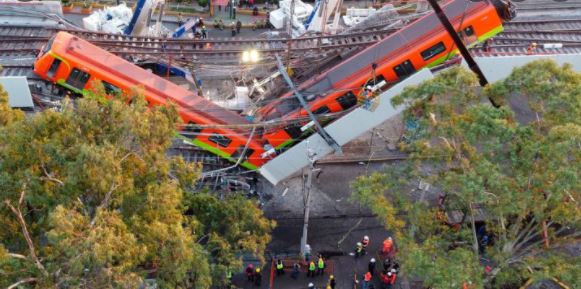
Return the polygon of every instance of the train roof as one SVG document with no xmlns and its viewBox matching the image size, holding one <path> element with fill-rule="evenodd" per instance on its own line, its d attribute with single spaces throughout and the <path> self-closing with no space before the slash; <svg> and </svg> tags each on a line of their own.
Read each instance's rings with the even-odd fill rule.
<svg viewBox="0 0 581 289">
<path fill-rule="evenodd" d="M 78 37 L 65 32 L 59 32 L 56 36 L 55 42 L 62 45 L 53 45 L 53 50 L 58 54 L 66 54 L 77 58 L 89 71 L 101 70 L 104 74 L 112 74 L 117 77 L 136 86 L 143 85 L 147 91 L 151 91 L 173 102 L 178 105 L 183 109 L 188 110 L 201 115 L 213 121 L 217 124 L 245 124 L 250 122 L 247 119 L 233 112 L 227 110 L 197 95 L 192 92 L 173 83 L 123 59 Z"/>
<path fill-rule="evenodd" d="M 435 33 L 435 30 L 445 30 L 435 13 L 430 13 L 382 40 L 342 62 L 338 65 L 330 69 L 320 77 L 316 78 L 305 84 L 304 88 L 300 91 L 306 95 L 323 93 L 335 89 L 334 85 L 354 73 L 366 67 L 371 68 L 371 64 L 375 62 L 381 62 L 392 53 L 401 48 L 410 44 L 427 33 Z M 444 5 L 443 10 L 451 21 L 463 15 L 470 16 L 470 12 L 490 5 L 486 0 L 475 2 L 471 0 L 454 0 Z M 432 27 L 431 31 L 427 31 L 425 27 Z"/>
</svg>

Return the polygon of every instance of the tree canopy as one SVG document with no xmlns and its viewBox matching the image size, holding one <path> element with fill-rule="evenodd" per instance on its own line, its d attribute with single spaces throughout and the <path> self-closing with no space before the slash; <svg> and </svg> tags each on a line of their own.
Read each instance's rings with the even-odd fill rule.
<svg viewBox="0 0 581 289">
<path fill-rule="evenodd" d="M 240 197 L 231 197 L 221 200 L 211 194 L 190 191 L 199 176 L 199 166 L 187 163 L 180 157 L 170 158 L 166 154 L 179 119 L 173 107 L 148 108 L 143 98 L 136 95 L 130 105 L 118 97 L 105 101 L 100 91 L 94 97 L 76 100 L 74 104 L 66 101 L 59 111 L 48 110 L 25 119 L 21 112 L 8 108 L 5 94 L 0 93 L 0 246 L 0 288 L 13 288 L 19 285 L 29 288 L 136 288 L 147 279 L 154 279 L 159 288 L 208 288 L 223 281 L 225 269 L 240 270 L 242 265 L 241 257 L 245 254 L 261 256 L 269 240 L 274 223 L 266 219 L 255 203 Z"/>
<path fill-rule="evenodd" d="M 575 73 L 569 65 L 559 66 L 550 61 L 537 61 L 514 70 L 509 77 L 480 90 L 475 75 L 461 68 L 455 68 L 417 86 L 406 89 L 393 101 L 395 105 L 409 104 L 406 114 L 416 117 L 423 131 L 416 141 L 401 146 L 411 154 L 406 162 L 388 168 L 383 172 L 360 177 L 352 185 L 354 197 L 370 208 L 397 237 L 398 253 L 404 275 L 421 278 L 425 285 L 434 288 L 504 288 L 523 285 L 527 280 L 554 278 L 575 288 L 581 284 L 581 258 L 572 256 L 567 249 L 579 244 L 581 232 L 581 74 Z M 523 97 L 517 113 L 509 104 L 512 97 Z M 487 96 L 506 104 L 496 109 L 485 101 Z M 415 189 L 418 182 L 429 183 L 433 188 L 429 191 Z M 463 217 L 456 223 L 450 220 L 453 210 Z M 482 242 L 484 234 L 489 238 L 487 247 Z M 521 115 L 521 111 L 528 111 L 532 118 Z M 439 197 L 434 197 L 434 190 L 441 192 Z"/>
</svg>

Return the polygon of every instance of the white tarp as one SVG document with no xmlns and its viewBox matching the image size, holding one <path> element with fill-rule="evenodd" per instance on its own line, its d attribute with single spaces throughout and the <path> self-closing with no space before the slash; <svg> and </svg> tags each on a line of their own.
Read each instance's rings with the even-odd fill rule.
<svg viewBox="0 0 581 289">
<path fill-rule="evenodd" d="M 83 24 L 85 29 L 92 31 L 98 31 L 116 34 L 122 34 L 125 28 L 129 23 L 133 14 L 132 10 L 125 3 L 119 4 L 121 5 L 111 7 L 107 7 L 101 10 L 97 10 L 87 17 L 83 18 Z"/>
</svg>

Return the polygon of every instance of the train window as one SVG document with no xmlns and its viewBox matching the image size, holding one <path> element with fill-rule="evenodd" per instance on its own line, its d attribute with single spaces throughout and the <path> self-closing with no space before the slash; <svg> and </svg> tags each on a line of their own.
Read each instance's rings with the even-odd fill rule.
<svg viewBox="0 0 581 289">
<path fill-rule="evenodd" d="M 357 103 L 357 99 L 353 92 L 350 91 L 345 94 L 341 96 L 336 99 L 343 109 L 346 110 L 356 105 Z"/>
<path fill-rule="evenodd" d="M 233 141 L 229 138 L 215 133 L 207 139 L 223 147 L 228 147 L 228 145 Z"/>
<path fill-rule="evenodd" d="M 238 147 L 231 157 L 235 159 L 236 160 L 239 158 L 244 150 L 245 145 L 241 145 L 243 146 Z M 243 159 L 248 159 L 248 157 L 254 153 L 254 150 L 249 148 L 247 148 L 244 156 Z"/>
<path fill-rule="evenodd" d="M 114 95 L 120 95 L 121 93 L 121 89 L 105 81 L 102 81 L 106 94 L 113 96 Z"/>
<path fill-rule="evenodd" d="M 53 36 L 48 42 L 46 46 L 44 47 L 43 54 L 46 54 L 52 47 L 54 40 L 56 36 Z"/>
<path fill-rule="evenodd" d="M 83 89 L 85 86 L 90 77 L 91 76 L 87 73 L 82 71 L 76 68 L 74 68 L 69 76 L 66 81 L 66 83 L 78 89 Z"/>
<path fill-rule="evenodd" d="M 194 138 L 202 131 L 202 128 L 198 127 L 195 127 L 196 124 L 194 122 L 190 121 L 189 121 L 187 126 L 185 126 L 183 127 L 183 131 L 189 133 L 187 134 L 192 134 L 191 137 Z"/>
<path fill-rule="evenodd" d="M 57 70 L 61 63 L 61 60 L 56 58 L 55 58 L 52 63 L 48 71 L 47 76 L 51 78 L 55 76 Z"/>
<path fill-rule="evenodd" d="M 421 55 L 424 60 L 428 60 L 445 51 L 445 45 L 442 43 L 444 42 L 440 42 L 435 45 L 422 52 L 421 51 Z"/>
<path fill-rule="evenodd" d="M 313 114 L 319 115 L 320 114 L 325 114 L 331 112 L 329 108 L 327 106 L 323 106 L 313 111 Z"/>
<path fill-rule="evenodd" d="M 300 103 L 298 99 L 294 97 L 288 97 L 290 98 L 283 99 L 279 105 L 277 105 L 276 109 L 280 114 L 284 115 L 289 113 L 299 108 L 300 107 Z"/>
<path fill-rule="evenodd" d="M 410 60 L 407 60 L 402 63 L 393 68 L 393 69 L 397 76 L 401 79 L 403 79 L 415 72 L 415 67 L 414 69 L 413 65 Z"/>
<path fill-rule="evenodd" d="M 292 139 L 298 139 L 302 134 L 302 132 L 300 128 L 301 127 L 299 124 L 295 124 L 293 125 L 288 126 L 283 130 L 289 134 Z"/>
</svg>

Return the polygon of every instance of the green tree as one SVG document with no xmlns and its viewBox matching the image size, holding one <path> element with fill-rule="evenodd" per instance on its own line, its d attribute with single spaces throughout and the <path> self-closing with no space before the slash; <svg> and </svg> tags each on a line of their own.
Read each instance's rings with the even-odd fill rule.
<svg viewBox="0 0 581 289">
<path fill-rule="evenodd" d="M 559 66 L 549 61 L 539 61 L 514 70 L 509 77 L 488 87 L 482 92 L 478 90 L 476 77 L 470 72 L 457 68 L 444 73 L 433 79 L 406 90 L 393 101 L 395 105 L 407 104 L 411 107 L 406 113 L 415 115 L 425 130 L 419 140 L 403 147 L 411 153 L 408 161 L 384 172 L 361 177 L 352 184 L 355 197 L 370 208 L 396 236 L 403 274 L 422 278 L 425 286 L 436 288 L 460 288 L 465 284 L 473 283 L 470 288 L 502 288 L 506 286 L 520 286 L 527 280 L 554 277 L 575 288 L 581 285 L 581 258 L 566 254 L 566 247 L 579 242 L 581 231 L 581 184 L 580 179 L 581 155 L 581 75 L 573 71 L 570 66 Z M 479 244 L 475 224 L 477 208 L 484 211 L 486 216 L 486 230 L 493 235 L 493 244 L 485 249 L 484 257 L 492 262 L 492 270 L 486 273 L 480 261 Z M 507 104 L 508 98 L 515 95 L 524 97 L 532 114 L 536 116 L 532 121 L 517 119 L 515 112 L 507 105 L 497 109 L 483 101 L 488 96 Z M 442 206 L 425 191 L 412 189 L 418 186 L 418 181 L 430 183 L 443 192 L 445 197 Z M 458 226 L 449 226 L 445 211 L 458 210 L 463 217 Z"/>
<path fill-rule="evenodd" d="M 93 97 L 77 100 L 74 106 L 66 100 L 60 111 L 45 111 L 28 118 L 6 107 L 4 94 L 0 94 L 0 227 L 0 288 L 13 288 L 20 284 L 24 288 L 136 288 L 147 278 L 153 278 L 160 288 L 207 288 L 222 281 L 224 275 L 213 274 L 216 268 L 240 269 L 242 254 L 262 255 L 273 225 L 251 201 L 240 198 L 231 198 L 221 201 L 210 194 L 190 191 L 199 175 L 199 166 L 187 163 L 181 158 L 168 158 L 165 153 L 170 145 L 179 118 L 172 107 L 147 108 L 145 100 L 138 96 L 128 105 L 119 97 L 106 102 L 98 93 Z"/>
</svg>

